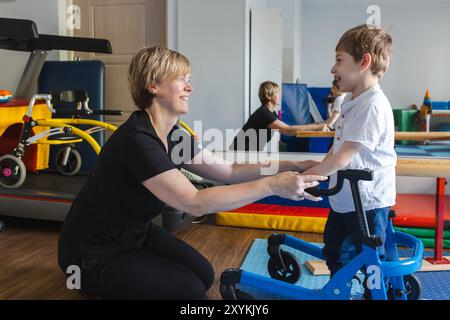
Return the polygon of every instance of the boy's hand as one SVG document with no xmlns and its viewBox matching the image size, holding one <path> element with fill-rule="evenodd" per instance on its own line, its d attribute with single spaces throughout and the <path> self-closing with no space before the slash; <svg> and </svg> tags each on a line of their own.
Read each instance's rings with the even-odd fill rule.
<svg viewBox="0 0 450 320">
<path fill-rule="evenodd" d="M 304 161 L 293 161 L 293 166 L 291 170 L 293 171 L 302 172 L 307 170 L 319 164 L 320 162 L 321 161 L 310 160 L 306 160 Z"/>
</svg>

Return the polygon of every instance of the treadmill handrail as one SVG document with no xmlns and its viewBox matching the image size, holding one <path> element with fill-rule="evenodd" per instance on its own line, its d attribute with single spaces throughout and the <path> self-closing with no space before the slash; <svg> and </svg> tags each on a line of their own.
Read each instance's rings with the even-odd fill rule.
<svg viewBox="0 0 450 320">
<path fill-rule="evenodd" d="M 66 50 L 73 51 L 92 52 L 110 54 L 112 53 L 112 47 L 108 39 L 102 39 L 82 37 L 72 37 L 55 35 L 39 34 L 35 23 L 31 20 L 4 18 L 0 18 L 0 49 L 31 52 L 37 50 L 43 50 L 47 51 L 54 50 Z"/>
<path fill-rule="evenodd" d="M 29 39 L 27 40 L 38 38 L 39 35 L 36 24 L 30 20 L 20 19 L 4 18 L 0 18 L 0 38 L 25 39 Z"/>
<path fill-rule="evenodd" d="M 39 34 L 39 38 L 32 40 L 32 49 L 45 50 L 64 50 L 75 51 L 90 52 L 110 54 L 112 53 L 112 49 L 109 40 L 103 39 L 94 38 L 76 37 L 60 36 L 43 34 Z"/>
<path fill-rule="evenodd" d="M 19 51 L 27 51 L 27 44 L 30 40 L 37 39 L 39 36 L 36 25 L 33 21 L 29 20 L 20 19 L 0 18 L 0 49 L 3 49 Z"/>
</svg>

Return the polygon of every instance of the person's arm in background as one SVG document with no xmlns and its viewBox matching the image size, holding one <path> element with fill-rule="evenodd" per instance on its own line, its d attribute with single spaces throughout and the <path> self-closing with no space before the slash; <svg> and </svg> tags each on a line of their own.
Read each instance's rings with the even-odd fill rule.
<svg viewBox="0 0 450 320">
<path fill-rule="evenodd" d="M 332 111 L 332 114 L 330 118 L 329 118 L 325 121 L 323 122 L 326 124 L 330 127 L 333 128 L 335 123 L 338 119 L 340 114 L 339 112 Z"/>
<path fill-rule="evenodd" d="M 331 128 L 328 124 L 324 123 L 317 124 L 297 125 L 288 125 L 282 121 L 280 120 L 275 120 L 275 121 L 271 123 L 268 127 L 273 130 L 278 130 L 282 135 L 291 136 L 295 136 L 297 131 L 318 131 L 329 132 Z"/>
<path fill-rule="evenodd" d="M 330 151 L 321 163 L 305 171 L 303 174 L 310 175 L 312 174 L 324 176 L 329 176 L 338 171 L 346 167 L 350 163 L 352 159 L 359 151 L 363 144 L 356 142 L 345 141 L 341 148 L 338 152 L 334 154 Z"/>
<path fill-rule="evenodd" d="M 330 116 L 324 123 L 328 124 L 332 129 L 335 123 L 338 119 L 340 115 L 341 106 L 345 98 L 346 93 L 341 93 L 335 97 L 331 107 L 331 114 Z"/>
</svg>

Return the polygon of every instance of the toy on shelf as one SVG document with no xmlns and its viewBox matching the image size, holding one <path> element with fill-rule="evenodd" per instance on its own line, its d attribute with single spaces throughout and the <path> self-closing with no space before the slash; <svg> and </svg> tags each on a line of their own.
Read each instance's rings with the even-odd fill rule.
<svg viewBox="0 0 450 320">
<path fill-rule="evenodd" d="M 0 90 L 0 103 L 8 102 L 12 100 L 13 96 L 13 93 L 11 91 L 7 90 Z"/>
<path fill-rule="evenodd" d="M 423 103 L 420 109 L 418 114 L 419 118 L 418 117 L 419 126 L 421 131 L 430 132 L 438 131 L 443 132 L 450 132 L 450 113 L 449 106 L 448 102 L 436 101 L 432 102 L 430 96 L 429 90 L 427 90 L 424 99 Z"/>
<path fill-rule="evenodd" d="M 429 130 L 429 118 L 432 111 L 432 105 L 430 96 L 430 92 L 427 88 L 423 102 L 421 106 L 418 114 L 419 116 L 419 126 L 421 131 L 425 131 L 428 132 Z"/>
</svg>

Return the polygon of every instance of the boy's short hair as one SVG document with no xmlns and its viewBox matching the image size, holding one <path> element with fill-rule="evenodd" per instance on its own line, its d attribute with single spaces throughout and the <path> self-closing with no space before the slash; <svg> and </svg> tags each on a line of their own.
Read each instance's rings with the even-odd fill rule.
<svg viewBox="0 0 450 320">
<path fill-rule="evenodd" d="M 336 51 L 344 51 L 352 55 L 356 61 L 360 61 L 365 53 L 371 54 L 372 60 L 371 72 L 379 78 L 381 78 L 389 66 L 390 60 L 393 50 L 393 43 L 390 35 L 380 27 L 371 25 L 363 24 L 346 31 L 340 39 L 336 47 Z"/>
<path fill-rule="evenodd" d="M 178 76 L 187 74 L 191 72 L 191 66 L 189 60 L 183 55 L 175 51 L 165 48 L 156 46 L 152 47 L 143 47 L 131 60 L 128 71 L 128 78 L 131 95 L 136 105 L 140 109 L 144 109 L 151 106 L 154 96 L 147 88 L 153 84 L 160 84 L 164 81 L 174 79 Z"/>
<path fill-rule="evenodd" d="M 261 84 L 259 90 L 259 98 L 262 104 L 264 105 L 268 103 L 271 99 L 275 93 L 275 92 L 280 90 L 280 88 L 278 84 L 270 81 L 266 81 L 262 83 Z"/>
</svg>

